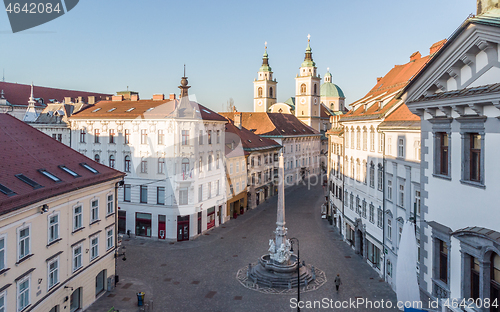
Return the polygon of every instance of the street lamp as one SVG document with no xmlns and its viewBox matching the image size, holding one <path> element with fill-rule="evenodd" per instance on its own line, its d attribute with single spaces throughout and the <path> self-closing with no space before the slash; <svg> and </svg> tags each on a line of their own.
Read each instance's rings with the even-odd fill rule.
<svg viewBox="0 0 500 312">
<path fill-rule="evenodd" d="M 293 241 L 296 240 L 297 244 L 297 284 L 298 282 L 297 289 L 297 311 L 300 312 L 300 306 L 299 308 L 300 300 L 300 248 L 299 241 L 298 239 L 294 237 L 289 239 L 291 243 L 291 247 L 290 251 L 293 252 Z"/>
</svg>

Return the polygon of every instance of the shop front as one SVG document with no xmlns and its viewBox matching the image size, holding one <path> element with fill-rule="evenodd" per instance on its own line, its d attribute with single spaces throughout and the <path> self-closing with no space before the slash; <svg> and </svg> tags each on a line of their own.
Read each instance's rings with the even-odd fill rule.
<svg viewBox="0 0 500 312">
<path fill-rule="evenodd" d="M 143 213 L 137 212 L 136 215 L 136 224 L 135 235 L 138 236 L 151 237 L 151 225 L 152 215 L 148 213 Z"/>
<path fill-rule="evenodd" d="M 207 210 L 207 230 L 210 229 L 215 226 L 215 207 L 212 207 Z"/>
<path fill-rule="evenodd" d="M 177 219 L 177 241 L 184 241 L 189 240 L 189 232 L 190 216 L 188 215 L 186 216 L 178 216 Z"/>
</svg>

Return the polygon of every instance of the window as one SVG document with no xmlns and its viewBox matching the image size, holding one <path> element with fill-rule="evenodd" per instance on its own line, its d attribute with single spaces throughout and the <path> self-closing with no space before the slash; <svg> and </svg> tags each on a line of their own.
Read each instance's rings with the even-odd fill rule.
<svg viewBox="0 0 500 312">
<path fill-rule="evenodd" d="M 384 144 L 384 137 L 382 133 L 379 133 L 379 152 L 383 152 Z"/>
<path fill-rule="evenodd" d="M 372 223 L 374 223 L 374 206 L 375 205 L 371 204 L 369 206 L 369 221 Z"/>
<path fill-rule="evenodd" d="M 389 180 L 387 182 L 387 199 L 391 201 L 392 201 L 392 182 L 393 181 Z"/>
<path fill-rule="evenodd" d="M 110 155 L 109 158 L 109 166 L 110 168 L 114 168 L 115 166 L 115 157 L 114 155 Z"/>
<path fill-rule="evenodd" d="M 361 132 L 359 127 L 358 126 L 356 133 L 356 147 L 358 150 L 361 149 Z"/>
<path fill-rule="evenodd" d="M 306 93 L 306 86 L 305 84 L 301 84 L 300 89 L 301 95 L 305 95 Z"/>
<path fill-rule="evenodd" d="M 220 144 L 220 130 L 217 130 L 216 135 L 217 135 L 216 142 L 218 144 Z"/>
<path fill-rule="evenodd" d="M 96 275 L 95 282 L 95 293 L 96 297 L 102 292 L 104 291 L 104 287 L 106 282 L 106 274 L 107 270 L 102 270 Z"/>
<path fill-rule="evenodd" d="M 198 190 L 198 201 L 201 202 L 202 202 L 203 198 L 203 186 L 204 185 L 200 184 Z"/>
<path fill-rule="evenodd" d="M 398 245 L 401 240 L 402 232 L 403 229 L 402 226 L 399 226 L 398 235 Z"/>
<path fill-rule="evenodd" d="M 0 312 L 4 312 L 6 311 L 5 302 L 5 297 L 6 293 L 4 292 L 2 293 L 0 293 Z"/>
<path fill-rule="evenodd" d="M 109 132 L 109 142 L 110 144 L 114 144 L 115 142 L 115 133 L 114 129 L 110 129 Z"/>
<path fill-rule="evenodd" d="M 207 168 L 208 166 L 208 171 L 211 171 L 212 169 L 212 159 L 213 157 L 210 153 L 208 156 Z"/>
<path fill-rule="evenodd" d="M 216 159 L 216 169 L 219 169 L 220 167 L 220 154 L 221 153 L 217 152 Z M 242 165 L 243 167 L 243 163 L 242 161 Z"/>
<path fill-rule="evenodd" d="M 147 130 L 145 129 L 141 129 L 141 144 L 147 144 Z"/>
<path fill-rule="evenodd" d="M 356 180 L 359 182 L 361 182 L 360 173 L 361 175 L 361 167 L 360 169 L 361 165 L 359 159 L 357 159 L 356 164 Z"/>
<path fill-rule="evenodd" d="M 234 172 L 239 173 L 239 163 L 240 162 L 236 161 L 236 165 L 235 169 L 236 171 Z"/>
<path fill-rule="evenodd" d="M 0 240 L 0 271 L 6 268 L 6 241 L 5 237 L 1 237 Z M 1 309 L 0 311 L 1 312 Z"/>
<path fill-rule="evenodd" d="M 48 231 L 48 242 L 50 243 L 58 239 L 59 237 L 59 216 L 60 215 L 56 214 L 48 217 L 48 224 L 49 222 Z M 1 266 L 0 268 L 1 270 Z"/>
<path fill-rule="evenodd" d="M 415 192 L 415 202 L 417 215 L 420 215 L 420 205 L 421 203 L 420 192 L 421 191 L 417 190 Z"/>
<path fill-rule="evenodd" d="M 202 171 L 203 167 L 203 158 L 204 157 L 200 156 L 199 161 L 199 172 L 201 173 L 203 170 Z"/>
<path fill-rule="evenodd" d="M 111 249 L 114 245 L 114 228 L 112 227 L 106 229 L 106 250 L 107 250 Z"/>
<path fill-rule="evenodd" d="M 404 140 L 403 138 L 399 138 L 398 141 L 398 157 L 404 157 Z"/>
<path fill-rule="evenodd" d="M 126 129 L 124 135 L 124 144 L 130 144 L 130 130 L 128 129 Z"/>
<path fill-rule="evenodd" d="M 187 205 L 188 203 L 188 189 L 187 187 L 183 187 L 179 189 L 179 204 L 182 205 Z"/>
<path fill-rule="evenodd" d="M 114 203 L 113 196 L 114 195 L 111 194 L 107 195 L 107 212 L 106 210 L 107 215 L 112 214 L 114 211 Z"/>
<path fill-rule="evenodd" d="M 344 206 L 347 206 L 348 202 L 348 192 L 346 191 L 344 191 Z"/>
<path fill-rule="evenodd" d="M 74 208 L 73 213 L 73 231 L 75 231 L 83 227 L 83 213 L 82 206 L 78 206 Z"/>
<path fill-rule="evenodd" d="M 30 303 L 30 276 L 28 276 L 24 278 L 17 282 L 17 301 L 18 308 L 17 306 L 17 311 L 21 311 L 27 307 Z"/>
<path fill-rule="evenodd" d="M 377 225 L 379 228 L 383 228 L 383 212 L 381 208 L 379 206 L 377 213 L 378 217 L 377 221 Z"/>
<path fill-rule="evenodd" d="M 416 140 L 414 144 L 415 150 L 415 159 L 417 160 L 421 160 L 421 145 L 420 140 Z"/>
<path fill-rule="evenodd" d="M 73 247 L 73 256 L 72 271 L 74 272 L 80 268 L 82 267 L 82 244 L 80 244 L 78 245 Z"/>
<path fill-rule="evenodd" d="M 358 195 L 356 198 L 356 205 L 355 203 L 356 209 L 356 213 L 360 214 L 360 207 L 361 209 L 360 204 L 360 199 Z"/>
<path fill-rule="evenodd" d="M 374 181 L 375 173 L 374 166 L 373 162 L 370 163 L 369 176 L 369 184 L 371 188 L 374 188 Z"/>
<path fill-rule="evenodd" d="M 148 189 L 147 185 L 141 185 L 140 188 L 140 203 L 147 203 L 147 193 Z"/>
<path fill-rule="evenodd" d="M 362 175 L 363 183 L 366 184 L 367 182 L 367 173 L 366 175 L 367 168 L 367 164 L 365 160 L 363 160 L 362 168 L 363 172 Z"/>
<path fill-rule="evenodd" d="M 387 221 L 387 238 L 390 240 L 392 240 L 392 221 L 393 220 L 389 219 Z"/>
<path fill-rule="evenodd" d="M 100 143 L 100 139 L 99 138 L 100 133 L 99 129 L 94 129 L 94 143 Z"/>
<path fill-rule="evenodd" d="M 125 184 L 124 187 L 124 202 L 130 202 L 131 200 L 131 185 L 129 184 Z"/>
<path fill-rule="evenodd" d="M 363 150 L 366 151 L 367 149 L 367 130 L 365 127 L 363 130 Z"/>
<path fill-rule="evenodd" d="M 203 145 L 203 130 L 200 130 L 199 133 L 199 145 Z"/>
<path fill-rule="evenodd" d="M 80 129 L 80 143 L 86 143 L 86 132 L 83 128 L 81 131 Z"/>
<path fill-rule="evenodd" d="M 212 187 L 211 182 L 208 182 L 208 193 L 207 198 L 210 199 L 212 194 Z"/>
<path fill-rule="evenodd" d="M 157 204 L 162 205 L 166 204 L 165 203 L 165 187 L 157 187 Z"/>
<path fill-rule="evenodd" d="M 59 257 L 57 257 L 49 262 L 48 263 L 48 289 L 50 289 L 54 286 L 59 282 L 59 276 L 58 272 L 59 266 Z"/>
<path fill-rule="evenodd" d="M 163 174 L 164 172 L 165 159 L 163 158 L 158 158 L 158 172 L 159 174 Z"/>
<path fill-rule="evenodd" d="M 368 240 L 367 241 L 367 260 L 372 263 L 373 266 L 380 269 L 380 249 L 378 248 L 374 245 Z"/>
<path fill-rule="evenodd" d="M 346 129 L 345 136 L 346 148 L 350 147 L 349 146 L 349 131 L 350 130 Z"/>
<path fill-rule="evenodd" d="M 95 154 L 94 159 L 95 162 L 100 163 L 100 155 L 99 154 Z"/>
<path fill-rule="evenodd" d="M 164 145 L 164 131 L 162 130 L 158 130 L 158 145 Z"/>
<path fill-rule="evenodd" d="M 437 147 L 437 157 L 438 161 L 436 163 L 436 169 L 435 173 L 447 176 L 449 175 L 448 168 L 449 170 L 449 137 L 447 133 L 443 132 L 436 133 Z"/>
<path fill-rule="evenodd" d="M 209 130 L 207 132 L 207 137 L 208 143 L 206 144 L 212 144 L 212 132 L 213 131 Z"/>
<path fill-rule="evenodd" d="M 375 150 L 375 133 L 373 128 L 371 128 L 370 135 L 370 151 L 374 152 Z"/>
<path fill-rule="evenodd" d="M 381 191 L 383 190 L 383 168 L 381 164 L 378 164 L 378 190 Z"/>
<path fill-rule="evenodd" d="M 389 137 L 388 140 L 387 151 L 387 155 L 391 155 L 392 153 L 392 138 Z"/>
<path fill-rule="evenodd" d="M 229 171 L 230 175 L 234 174 L 233 173 L 233 165 L 231 162 L 229 168 L 230 168 Z"/>
<path fill-rule="evenodd" d="M 220 182 L 218 179 L 216 182 L 216 195 L 219 195 L 220 193 Z M 242 188 L 244 188 L 243 183 L 242 181 Z"/>
<path fill-rule="evenodd" d="M 124 161 L 124 171 L 127 172 L 131 172 L 131 160 L 130 156 L 126 155 L 128 156 L 125 156 Z"/>
<path fill-rule="evenodd" d="M 404 186 L 405 185 L 401 184 L 399 186 L 399 202 L 398 202 L 400 207 L 405 208 L 404 205 Z"/>
<path fill-rule="evenodd" d="M 74 312 L 81 308 L 81 293 L 82 289 L 81 287 L 77 289 L 71 294 L 70 301 L 70 312 Z"/>
<path fill-rule="evenodd" d="M 354 205 L 354 196 L 351 192 L 350 197 L 350 209 L 353 210 L 354 208 L 353 209 Z"/>
<path fill-rule="evenodd" d="M 468 162 L 469 172 L 469 176 L 464 178 L 476 182 L 481 182 L 481 136 L 477 133 L 470 133 L 469 136 L 469 157 Z M 467 158 L 463 157 L 465 158 L 467 162 Z"/>
<path fill-rule="evenodd" d="M 259 87 L 257 93 L 258 93 L 258 97 L 262 97 L 263 92 L 262 87 Z"/>
<path fill-rule="evenodd" d="M 141 173 L 147 173 L 147 159 L 143 158 L 141 160 Z"/>
<path fill-rule="evenodd" d="M 448 248 L 447 243 L 441 240 L 437 239 L 439 246 L 439 279 L 445 283 L 446 285 L 448 281 Z"/>
<path fill-rule="evenodd" d="M 99 204 L 98 200 L 92 200 L 91 203 L 91 223 L 98 220 L 99 218 Z"/>
<path fill-rule="evenodd" d="M 91 247 L 90 250 L 90 261 L 94 260 L 95 259 L 99 256 L 99 236 L 97 235 L 95 236 L 90 238 Z"/>
<path fill-rule="evenodd" d="M 189 145 L 189 130 L 182 130 L 182 142 L 181 144 L 185 146 Z"/>
<path fill-rule="evenodd" d="M 314 84 L 314 95 L 317 95 L 317 84 Z"/>
<path fill-rule="evenodd" d="M 25 227 L 18 230 L 18 260 L 22 259 L 30 254 L 30 245 L 31 247 L 30 240 L 30 226 Z"/>
<path fill-rule="evenodd" d="M 362 205 L 362 215 L 365 219 L 367 216 L 367 204 L 365 200 L 363 200 Z"/>
</svg>

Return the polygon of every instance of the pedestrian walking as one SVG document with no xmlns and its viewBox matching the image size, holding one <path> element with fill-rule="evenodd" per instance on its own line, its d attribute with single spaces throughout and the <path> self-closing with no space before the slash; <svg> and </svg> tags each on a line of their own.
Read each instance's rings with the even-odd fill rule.
<svg viewBox="0 0 500 312">
<path fill-rule="evenodd" d="M 334 281 L 335 283 L 337 293 L 339 291 L 339 287 L 342 283 L 341 279 L 340 278 L 339 274 L 338 273 Z"/>
</svg>

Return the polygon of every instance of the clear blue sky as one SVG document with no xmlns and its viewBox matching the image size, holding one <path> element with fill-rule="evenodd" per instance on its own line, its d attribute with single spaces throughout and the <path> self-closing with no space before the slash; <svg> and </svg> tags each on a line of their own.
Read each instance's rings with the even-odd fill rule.
<svg viewBox="0 0 500 312">
<path fill-rule="evenodd" d="M 413 52 L 420 51 L 422 55 L 427 55 L 432 44 L 451 35 L 477 6 L 475 0 L 403 0 L 253 1 L 194 1 L 82 0 L 74 9 L 58 19 L 23 32 L 12 34 L 6 11 L 0 11 L 0 72 L 4 68 L 6 81 L 70 89 L 112 93 L 127 89 L 138 91 L 141 98 L 151 98 L 154 93 L 177 93 L 184 62 L 191 87 L 190 94 L 196 94 L 197 101 L 219 112 L 231 97 L 240 111 L 248 111 L 253 109 L 253 81 L 261 64 L 265 41 L 267 41 L 271 67 L 278 82 L 278 101 L 282 102 L 295 93 L 294 80 L 304 56 L 308 34 L 310 34 L 314 60 L 322 77 L 328 66 L 335 82 L 344 91 L 347 103 L 351 103 L 364 96 L 376 83 L 376 77 L 383 76 L 395 65 L 406 63 Z"/>
</svg>

